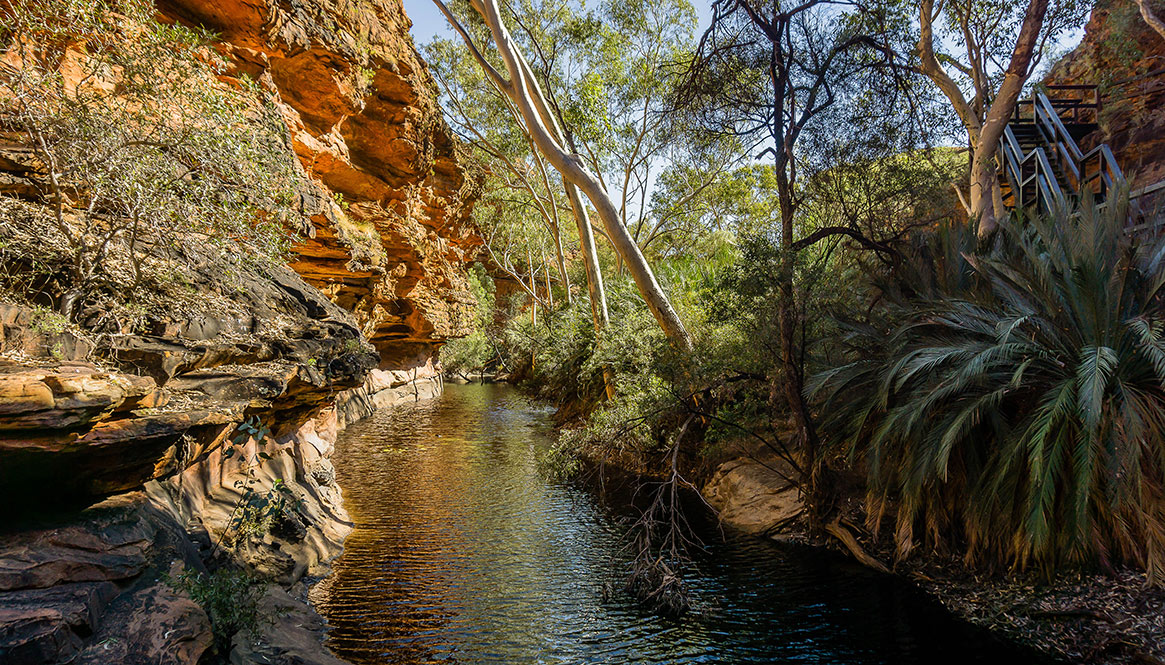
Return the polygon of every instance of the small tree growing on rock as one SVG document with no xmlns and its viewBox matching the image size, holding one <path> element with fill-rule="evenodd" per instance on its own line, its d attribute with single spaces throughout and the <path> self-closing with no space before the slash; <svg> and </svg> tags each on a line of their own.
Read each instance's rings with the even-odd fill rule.
<svg viewBox="0 0 1165 665">
<path fill-rule="evenodd" d="M 130 296 L 141 282 L 147 257 L 163 255 L 185 238 L 221 244 L 225 250 L 243 256 L 280 256 L 288 246 L 287 222 L 295 196 L 297 173 L 281 118 L 258 84 L 246 79 L 222 79 L 227 64 L 210 46 L 210 33 L 155 21 L 153 4 L 144 0 L 66 0 L 50 3 L 34 0 L 14 0 L 0 9 L 0 130 L 23 160 L 18 169 L 21 186 L 0 188 L 1 226 L 26 241 L 43 243 L 40 251 L 66 260 L 49 262 L 42 290 L 66 316 L 73 317 L 78 304 L 101 290 Z"/>
</svg>

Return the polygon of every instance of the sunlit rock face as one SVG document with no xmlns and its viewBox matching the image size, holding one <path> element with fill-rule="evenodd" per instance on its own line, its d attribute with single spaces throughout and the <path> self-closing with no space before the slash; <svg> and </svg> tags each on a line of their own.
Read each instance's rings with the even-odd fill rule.
<svg viewBox="0 0 1165 665">
<path fill-rule="evenodd" d="M 282 627 L 261 640 L 235 644 L 231 662 L 336 662 L 317 643 L 318 620 L 301 601 L 282 592 L 302 578 L 324 574 L 350 529 L 330 457 L 337 434 L 346 424 L 384 406 L 433 397 L 441 387 L 436 351 L 446 339 L 470 333 L 474 304 L 464 271 L 482 243 L 469 218 L 475 191 L 434 100 L 433 82 L 413 46 L 400 0 L 159 0 L 159 17 L 214 29 L 232 66 L 222 85 L 246 75 L 261 83 L 283 115 L 292 147 L 308 177 L 299 193 L 305 236 L 288 267 L 246 269 L 192 241 L 173 250 L 173 275 L 191 291 L 199 308 L 173 306 L 130 333 L 103 336 L 45 324 L 37 310 L 0 299 L 0 497 L 26 521 L 0 534 L 0 662 L 198 662 L 211 643 L 206 615 L 190 599 L 158 580 L 230 557 L 253 572 L 282 584 L 262 601 L 294 619 L 297 638 Z M 0 134 L 0 192 L 34 199 L 24 175 L 39 173 L 18 135 Z M 259 534 L 240 531 L 237 508 L 252 497 L 287 491 L 295 499 Z M 39 509 L 51 505 L 60 524 L 40 525 Z M 60 570 L 38 561 L 48 542 Z M 247 434 L 250 422 L 263 425 L 267 437 Z M 223 286 L 226 271 L 238 276 L 234 287 Z M 77 515 L 74 510 L 105 497 L 104 501 Z"/>
<path fill-rule="evenodd" d="M 1165 180 L 1165 39 L 1143 20 L 1134 0 L 1101 0 L 1093 10 L 1080 46 L 1055 64 L 1045 83 L 1055 85 L 1096 85 L 1100 87 L 1100 130 L 1081 141 L 1081 148 L 1086 151 L 1103 142 L 1111 146 L 1118 163 L 1135 188 L 1144 187 Z"/>
<path fill-rule="evenodd" d="M 315 232 L 297 248 L 292 268 L 342 307 L 354 312 L 362 329 L 382 354 L 386 368 L 398 369 L 421 348 L 470 332 L 473 304 L 462 266 L 475 255 L 481 241 L 469 220 L 475 192 L 435 101 L 434 84 L 408 33 L 409 21 L 399 0 L 225 0 L 161 0 L 158 7 L 171 19 L 203 25 L 219 33 L 239 75 L 252 76 L 276 92 L 297 153 L 306 171 L 321 186 L 319 200 L 307 202 Z"/>
</svg>

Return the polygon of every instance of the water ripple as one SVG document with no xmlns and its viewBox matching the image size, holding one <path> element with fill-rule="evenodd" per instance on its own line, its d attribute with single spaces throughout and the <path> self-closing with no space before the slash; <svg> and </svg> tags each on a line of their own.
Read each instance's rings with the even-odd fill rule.
<svg viewBox="0 0 1165 665">
<path fill-rule="evenodd" d="M 336 465 L 346 504 L 357 525 L 332 575 L 313 589 L 312 598 L 331 626 L 329 646 L 340 656 L 360 665 L 408 663 L 588 664 L 663 663 L 920 663 L 1033 663 L 1030 655 L 994 642 L 956 622 L 897 583 L 831 557 L 783 549 L 752 539 L 711 539 L 689 576 L 698 609 L 677 622 L 644 614 L 620 595 L 603 601 L 603 582 L 612 580 L 626 556 L 620 547 L 624 522 L 600 505 L 593 493 L 579 487 L 546 483 L 535 471 L 535 453 L 552 439 L 548 410 L 501 386 L 449 386 L 445 397 L 377 415 L 348 429 L 337 444 Z"/>
</svg>

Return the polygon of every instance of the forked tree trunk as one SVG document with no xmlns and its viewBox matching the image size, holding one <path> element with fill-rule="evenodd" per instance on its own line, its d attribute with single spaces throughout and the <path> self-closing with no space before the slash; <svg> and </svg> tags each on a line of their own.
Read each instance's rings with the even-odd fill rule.
<svg viewBox="0 0 1165 665">
<path fill-rule="evenodd" d="M 959 86 L 940 65 L 934 49 L 933 23 L 935 19 L 934 0 L 920 0 L 920 35 L 918 45 L 921 72 L 930 78 L 949 100 L 971 138 L 972 159 L 970 176 L 969 201 L 971 217 L 978 220 L 978 233 L 981 237 L 990 234 L 997 227 L 996 194 L 999 188 L 995 160 L 1000 140 L 1008 121 L 1013 113 L 1021 91 L 1030 73 L 1029 69 L 1038 44 L 1049 0 L 1029 0 L 1017 40 L 1007 65 L 1003 79 L 986 112 L 981 117 L 967 100 Z M 984 79 L 988 78 L 986 71 L 980 73 Z"/>
</svg>

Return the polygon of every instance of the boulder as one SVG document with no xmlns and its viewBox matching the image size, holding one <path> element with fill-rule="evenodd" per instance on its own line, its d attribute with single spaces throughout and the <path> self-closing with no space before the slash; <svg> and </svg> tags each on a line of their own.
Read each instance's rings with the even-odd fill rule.
<svg viewBox="0 0 1165 665">
<path fill-rule="evenodd" d="M 112 663 L 127 665 L 196 665 L 214 641 L 209 618 L 200 606 L 191 599 L 180 595 L 166 584 L 158 583 L 127 595 L 118 601 L 117 606 L 91 644 L 73 661 L 80 665 L 105 665 Z"/>
<path fill-rule="evenodd" d="M 346 665 L 345 661 L 336 658 L 320 641 L 327 624 L 308 604 L 302 587 L 297 587 L 295 596 L 279 587 L 271 585 L 259 603 L 259 613 L 265 617 L 272 617 L 271 621 L 263 622 L 255 632 L 236 634 L 230 656 L 231 665 Z"/>
<path fill-rule="evenodd" d="M 50 588 L 0 593 L 0 662 L 13 665 L 65 662 L 73 660 L 82 647 L 81 634 L 88 635 L 96 630 L 106 606 L 119 592 L 117 587 L 109 582 L 88 583 L 66 584 Z"/>
<path fill-rule="evenodd" d="M 796 517 L 803 509 L 798 490 L 771 468 L 747 457 L 741 457 L 722 463 L 705 486 L 702 493 L 710 504 L 716 509 L 723 522 L 747 533 L 758 535 L 773 535 L 779 532 L 780 527 Z"/>
<path fill-rule="evenodd" d="M 114 414 L 147 405 L 159 405 L 165 401 L 161 394 L 152 378 L 100 370 L 91 365 L 69 365 L 47 368 L 30 368 L 9 364 L 0 367 L 0 431 L 60 429 L 78 428 L 109 417 Z M 0 447 L 4 447 L 7 437 L 0 436 Z"/>
<path fill-rule="evenodd" d="M 148 566 L 151 544 L 158 530 L 150 523 L 134 512 L 109 519 L 101 518 L 60 527 L 25 531 L 0 538 L 0 592 L 31 589 L 44 589 L 67 583 L 120 581 L 135 577 Z"/>
</svg>

